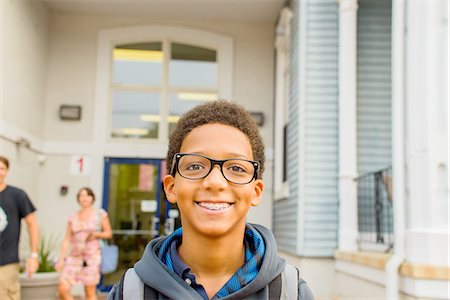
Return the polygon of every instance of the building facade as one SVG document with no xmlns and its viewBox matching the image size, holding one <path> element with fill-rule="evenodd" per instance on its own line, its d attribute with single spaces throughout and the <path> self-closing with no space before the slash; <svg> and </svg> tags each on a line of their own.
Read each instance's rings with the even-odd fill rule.
<svg viewBox="0 0 450 300">
<path fill-rule="evenodd" d="M 129 1 L 126 6 L 115 1 L 10 0 L 1 2 L 0 154 L 9 157 L 12 163 L 8 183 L 25 188 L 37 206 L 41 231 L 62 237 L 67 215 L 77 209 L 76 192 L 81 186 L 92 186 L 99 200 L 95 205 L 109 209 L 119 242 L 127 249 L 140 249 L 143 238 L 169 230 L 177 217 L 171 207 L 165 206 L 158 181 L 163 175 L 168 136 L 179 115 L 194 105 L 217 97 L 231 99 L 243 105 L 259 118 L 261 131 L 266 144 L 267 167 L 264 176 L 266 187 L 262 204 L 250 211 L 249 220 L 273 229 L 281 253 L 298 267 L 318 299 L 351 299 L 360 298 L 445 299 L 449 297 L 449 272 L 448 81 L 448 1 L 440 0 L 431 2 L 378 0 L 256 1 Z M 133 246 L 126 242 L 131 234 L 135 237 Z M 134 182 L 123 187 L 121 179 Z"/>
<path fill-rule="evenodd" d="M 357 298 L 372 297 L 390 299 L 402 297 L 444 299 L 449 296 L 448 143 L 448 3 L 442 0 L 431 3 L 409 1 L 344 1 L 292 1 L 288 10 L 282 11 L 278 24 L 277 57 L 287 68 L 277 66 L 277 84 L 276 89 L 277 101 L 285 101 L 277 106 L 274 135 L 284 137 L 275 155 L 275 175 L 274 194 L 273 229 L 282 251 L 303 267 L 304 275 L 329 283 L 316 288 L 320 297 Z M 283 167 L 288 175 L 283 178 Z"/>
</svg>

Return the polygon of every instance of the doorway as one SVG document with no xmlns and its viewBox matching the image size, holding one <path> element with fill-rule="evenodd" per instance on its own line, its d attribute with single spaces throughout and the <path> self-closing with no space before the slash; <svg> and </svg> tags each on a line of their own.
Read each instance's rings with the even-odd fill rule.
<svg viewBox="0 0 450 300">
<path fill-rule="evenodd" d="M 115 158 L 104 158 L 104 179 L 102 207 L 107 211 L 110 219 L 113 235 L 111 242 L 119 247 L 119 260 L 118 269 L 114 273 L 102 276 L 100 290 L 108 290 L 117 282 L 128 268 L 133 267 L 134 263 L 141 258 L 144 249 L 148 242 L 158 236 L 165 233 L 164 226 L 160 226 L 167 218 L 169 206 L 166 201 L 161 183 L 165 172 L 165 160 L 155 159 Z"/>
</svg>

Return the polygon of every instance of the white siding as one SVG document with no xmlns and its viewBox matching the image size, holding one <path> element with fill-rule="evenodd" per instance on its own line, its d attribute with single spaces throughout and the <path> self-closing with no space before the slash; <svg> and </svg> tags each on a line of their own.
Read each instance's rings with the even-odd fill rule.
<svg viewBox="0 0 450 300">
<path fill-rule="evenodd" d="M 305 170 L 305 210 L 303 214 L 305 226 L 300 255 L 311 256 L 332 256 L 337 245 L 338 211 L 338 97 L 338 5 L 335 0 L 325 1 L 308 1 L 307 10 L 306 70 L 305 76 L 306 80 L 305 131 Z"/>
<path fill-rule="evenodd" d="M 301 20 L 302 24 L 306 24 L 304 40 L 300 41 L 299 25 L 300 21 L 300 1 L 292 1 L 293 16 L 292 20 L 291 69 L 291 79 L 289 101 L 288 147 L 288 166 L 289 198 L 274 203 L 274 231 L 281 250 L 305 256 L 332 256 L 337 244 L 338 212 L 338 188 L 337 183 L 338 159 L 338 6 L 335 0 L 326 0 L 322 1 L 306 1 L 301 7 L 307 9 L 301 16 L 306 16 L 306 20 Z M 300 91 L 300 75 L 305 79 L 305 91 Z M 300 57 L 300 53 L 304 53 L 305 57 Z M 300 70 L 304 70 L 304 74 L 299 74 Z M 299 163 L 302 156 L 304 163 Z M 298 114 L 304 112 L 303 117 Z"/>
<path fill-rule="evenodd" d="M 391 164 L 391 0 L 360 0 L 358 4 L 357 59 L 357 108 L 358 174 L 379 170 Z"/>
</svg>

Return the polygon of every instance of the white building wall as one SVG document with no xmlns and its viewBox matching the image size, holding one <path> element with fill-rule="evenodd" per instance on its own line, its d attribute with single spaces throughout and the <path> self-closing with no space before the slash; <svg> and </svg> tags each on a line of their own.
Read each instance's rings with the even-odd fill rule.
<svg viewBox="0 0 450 300">
<path fill-rule="evenodd" d="M 34 135 L 41 137 L 43 133 L 43 121 L 46 86 L 46 68 L 48 53 L 48 24 L 47 20 L 48 14 L 44 6 L 33 1 L 1 1 L 2 12 L 1 25 L 2 34 L 1 49 L 1 102 L 0 109 L 2 121 L 27 131 Z"/>
<path fill-rule="evenodd" d="M 15 141 L 26 139 L 32 149 L 39 150 L 42 146 L 43 125 L 45 106 L 46 82 L 46 68 L 48 57 L 48 12 L 43 5 L 30 1 L 0 1 L 0 8 L 0 113 L 0 155 L 6 156 L 10 161 L 10 171 L 6 180 L 7 184 L 14 185 L 24 189 L 38 208 L 40 203 L 38 178 L 42 167 L 38 160 L 38 154 L 23 147 L 18 147 L 8 140 Z"/>
</svg>

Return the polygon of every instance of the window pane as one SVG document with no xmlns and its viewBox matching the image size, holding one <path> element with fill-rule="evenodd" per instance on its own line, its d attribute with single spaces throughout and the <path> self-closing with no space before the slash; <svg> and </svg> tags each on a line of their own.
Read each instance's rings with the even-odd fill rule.
<svg viewBox="0 0 450 300">
<path fill-rule="evenodd" d="M 112 100 L 112 137 L 139 138 L 158 138 L 158 131 L 160 116 L 160 94 L 156 93 L 123 91 L 113 91 Z"/>
<path fill-rule="evenodd" d="M 149 42 L 151 43 L 129 44 L 116 46 L 113 52 L 114 67 L 113 70 L 113 82 L 120 84 L 151 85 L 161 85 L 162 81 L 163 60 L 162 43 L 160 42 Z"/>
<path fill-rule="evenodd" d="M 169 135 L 171 134 L 180 116 L 187 111 L 195 106 L 203 103 L 206 101 L 216 100 L 218 96 L 217 94 L 201 93 L 169 93 L 169 114 L 168 118 L 169 128 Z"/>
<path fill-rule="evenodd" d="M 217 54 L 215 50 L 192 46 L 183 44 L 173 43 L 171 49 L 171 57 L 169 75 L 169 80 L 170 86 L 175 87 L 206 88 L 217 89 Z"/>
</svg>

